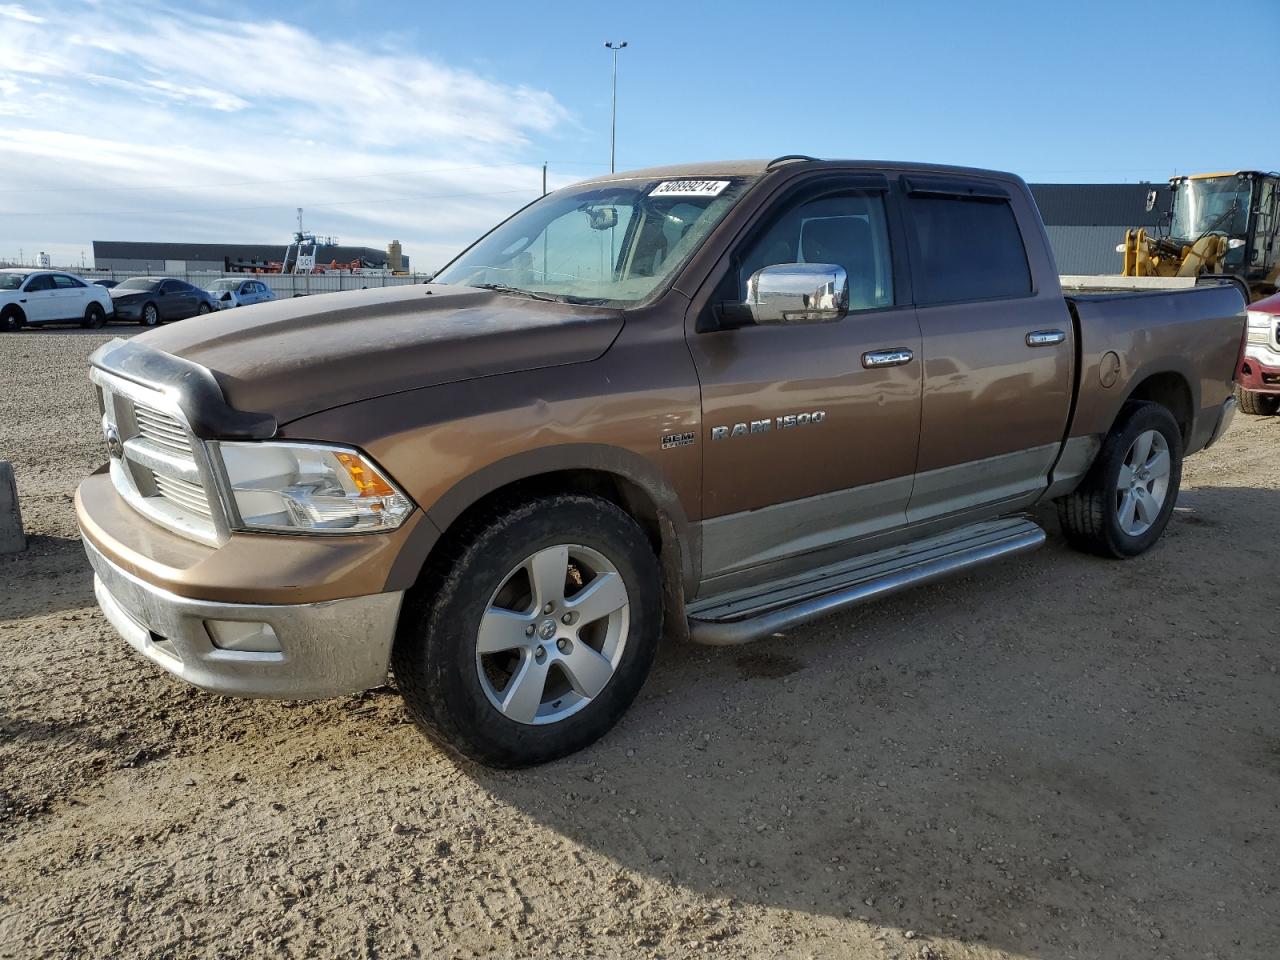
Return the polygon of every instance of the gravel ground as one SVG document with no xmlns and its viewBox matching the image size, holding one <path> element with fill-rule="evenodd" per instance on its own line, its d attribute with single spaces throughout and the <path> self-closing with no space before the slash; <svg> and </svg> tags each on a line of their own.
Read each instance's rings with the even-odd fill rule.
<svg viewBox="0 0 1280 960">
<path fill-rule="evenodd" d="M 102 335 L 43 331 L 0 337 L 0 457 L 14 461 L 31 549 L 0 561 L 0 956 L 544 957 L 1159 958 L 1274 958 L 1280 951 L 1280 654 L 1273 632 L 1280 600 L 1275 544 L 1280 541 L 1280 420 L 1241 418 L 1220 445 L 1188 462 L 1178 509 L 1163 542 L 1147 556 L 1121 565 L 1067 550 L 1049 516 L 1050 544 L 1036 554 L 855 611 L 741 650 L 665 649 L 641 698 L 615 733 L 579 756 L 529 772 L 493 773 L 441 755 L 408 724 L 393 688 L 312 704 L 227 700 L 189 688 L 134 655 L 96 612 L 70 503 L 77 479 L 104 459 L 84 362 Z"/>
</svg>

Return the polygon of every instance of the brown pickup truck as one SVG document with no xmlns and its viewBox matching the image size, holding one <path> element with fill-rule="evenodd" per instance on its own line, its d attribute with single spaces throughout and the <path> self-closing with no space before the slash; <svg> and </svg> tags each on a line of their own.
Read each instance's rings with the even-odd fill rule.
<svg viewBox="0 0 1280 960">
<path fill-rule="evenodd" d="M 1069 544 L 1111 558 L 1142 554 L 1161 536 L 1175 503 L 1183 458 L 1212 444 L 1229 425 L 1246 308 L 1235 287 L 1065 298 L 1034 202 L 1019 177 L 966 168 L 788 158 L 693 165 L 614 174 L 556 191 L 516 213 L 453 260 L 432 283 L 318 296 L 224 312 L 104 345 L 91 359 L 111 461 L 81 484 L 75 501 L 99 601 L 111 624 L 143 655 L 194 684 L 220 693 L 297 698 L 344 694 L 385 683 L 389 668 L 419 726 L 448 747 L 492 765 L 523 765 L 563 755 L 602 736 L 638 694 L 663 631 L 706 644 L 742 644 L 864 600 L 1041 545 L 1045 535 L 1027 511 L 1054 499 Z"/>
</svg>

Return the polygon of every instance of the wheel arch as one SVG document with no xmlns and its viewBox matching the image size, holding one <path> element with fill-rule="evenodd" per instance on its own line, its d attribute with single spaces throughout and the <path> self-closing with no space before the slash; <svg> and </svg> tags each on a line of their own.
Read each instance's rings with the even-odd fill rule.
<svg viewBox="0 0 1280 960">
<path fill-rule="evenodd" d="M 656 467 L 643 457 L 625 449 L 595 444 L 563 444 L 532 450 L 497 461 L 458 482 L 424 511 L 430 523 L 418 525 L 422 533 L 407 542 L 391 571 L 387 589 L 405 589 L 414 584 L 433 559 L 446 555 L 468 531 L 471 520 L 491 510 L 545 496 L 573 493 L 595 496 L 618 505 L 638 522 L 659 556 L 669 605 L 690 593 L 698 582 L 701 554 L 696 525 L 690 523 L 678 495 Z"/>
<path fill-rule="evenodd" d="M 1184 447 L 1189 447 L 1193 435 L 1198 404 L 1190 381 L 1184 372 L 1174 369 L 1166 369 L 1158 372 L 1148 372 L 1143 376 L 1134 378 L 1135 383 L 1118 410 L 1112 423 L 1112 430 L 1122 415 L 1124 404 L 1134 401 L 1144 401 L 1157 403 L 1167 408 L 1178 424 Z"/>
</svg>

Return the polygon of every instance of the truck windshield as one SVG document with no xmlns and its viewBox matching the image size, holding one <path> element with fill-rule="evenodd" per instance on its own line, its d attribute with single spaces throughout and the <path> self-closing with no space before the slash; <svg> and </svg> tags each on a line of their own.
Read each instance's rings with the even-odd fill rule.
<svg viewBox="0 0 1280 960">
<path fill-rule="evenodd" d="M 727 177 L 702 180 L 628 180 L 570 188 L 553 193 L 524 209 L 457 258 L 436 276 L 435 282 L 486 287 L 565 301 L 627 306 L 643 301 L 673 275 L 745 191 L 752 178 Z"/>
<path fill-rule="evenodd" d="M 1249 181 L 1235 176 L 1200 179 L 1188 179 L 1179 183 L 1173 202 L 1173 216 L 1169 234 L 1175 239 L 1192 242 L 1208 233 L 1220 233 L 1230 237 L 1244 237 L 1247 228 L 1251 186 Z"/>
</svg>

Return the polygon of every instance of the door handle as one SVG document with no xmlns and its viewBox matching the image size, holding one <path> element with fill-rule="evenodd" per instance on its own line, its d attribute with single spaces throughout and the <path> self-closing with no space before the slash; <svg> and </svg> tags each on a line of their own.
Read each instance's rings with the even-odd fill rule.
<svg viewBox="0 0 1280 960">
<path fill-rule="evenodd" d="M 1040 330 L 1027 333 L 1025 340 L 1028 347 L 1036 347 L 1060 344 L 1066 340 L 1065 331 L 1053 329 L 1054 330 Z"/>
<path fill-rule="evenodd" d="M 863 354 L 861 359 L 863 367 L 868 369 L 899 366 L 910 362 L 914 358 L 911 350 L 904 348 L 867 352 Z"/>
</svg>

